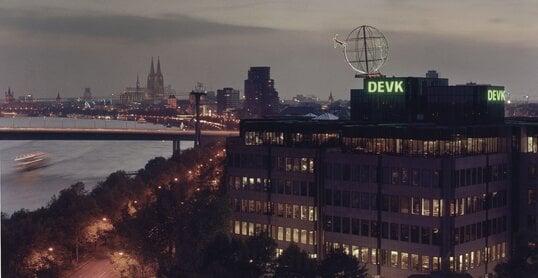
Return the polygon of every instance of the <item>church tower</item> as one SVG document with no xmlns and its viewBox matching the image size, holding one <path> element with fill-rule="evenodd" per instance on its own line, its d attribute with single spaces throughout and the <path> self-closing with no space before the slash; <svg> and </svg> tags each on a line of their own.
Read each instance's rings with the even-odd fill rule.
<svg viewBox="0 0 538 278">
<path fill-rule="evenodd" d="M 164 83 L 163 76 L 161 70 L 160 62 L 160 58 L 158 56 L 157 72 L 155 76 L 155 84 L 154 99 L 156 100 L 160 100 L 164 99 Z"/>
<path fill-rule="evenodd" d="M 151 62 L 150 72 L 147 79 L 147 93 L 148 99 L 153 101 L 155 103 L 164 99 L 164 83 L 160 65 L 160 58 L 158 58 L 157 70 L 155 73 L 154 65 L 153 56 Z"/>
</svg>

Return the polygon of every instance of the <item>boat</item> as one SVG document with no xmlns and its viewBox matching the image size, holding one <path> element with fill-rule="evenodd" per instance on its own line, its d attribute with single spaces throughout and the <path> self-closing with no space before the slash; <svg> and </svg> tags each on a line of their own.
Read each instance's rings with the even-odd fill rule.
<svg viewBox="0 0 538 278">
<path fill-rule="evenodd" d="M 137 123 L 142 124 L 147 123 L 147 121 L 142 117 L 140 117 L 137 121 Z"/>
<path fill-rule="evenodd" d="M 33 152 L 24 154 L 17 156 L 14 160 L 16 163 L 15 167 L 22 171 L 27 171 L 35 169 L 46 166 L 47 156 L 47 154 L 43 152 L 37 151 Z"/>
</svg>

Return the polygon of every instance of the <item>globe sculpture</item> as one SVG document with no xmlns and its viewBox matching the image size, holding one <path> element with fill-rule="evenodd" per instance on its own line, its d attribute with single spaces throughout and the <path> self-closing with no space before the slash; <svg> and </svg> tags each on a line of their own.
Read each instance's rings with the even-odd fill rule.
<svg viewBox="0 0 538 278">
<path fill-rule="evenodd" d="M 388 44 L 386 39 L 380 31 L 371 26 L 363 25 L 352 30 L 344 41 L 338 39 L 336 34 L 334 38 L 334 47 L 341 46 L 347 62 L 354 71 L 358 73 L 357 77 L 370 77 L 381 76 L 379 69 L 383 66 L 387 59 L 388 55 Z"/>
</svg>

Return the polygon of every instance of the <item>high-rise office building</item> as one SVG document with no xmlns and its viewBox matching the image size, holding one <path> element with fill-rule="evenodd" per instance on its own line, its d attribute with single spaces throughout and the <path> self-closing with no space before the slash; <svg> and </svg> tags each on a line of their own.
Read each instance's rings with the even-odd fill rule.
<svg viewBox="0 0 538 278">
<path fill-rule="evenodd" d="M 220 115 L 224 114 L 227 110 L 239 108 L 240 104 L 240 95 L 239 90 L 236 90 L 232 88 L 222 88 L 224 89 L 217 90 L 217 113 Z"/>
<path fill-rule="evenodd" d="M 447 80 L 430 75 L 426 78 L 413 77 L 364 79 L 364 89 L 351 91 L 352 109 L 352 121 L 320 121 L 304 119 L 260 119 L 242 120 L 240 137 L 229 138 L 227 145 L 228 164 L 227 179 L 232 208 L 232 234 L 249 237 L 259 231 L 267 231 L 277 243 L 279 252 L 294 242 L 312 257 L 322 258 L 332 249 L 341 248 L 367 265 L 370 274 L 382 277 L 402 277 L 442 270 L 470 273 L 474 277 L 483 277 L 511 253 L 515 231 L 529 230 L 536 231 L 536 204 L 538 148 L 538 122 L 504 120 L 505 91 L 502 86 L 480 85 L 449 86 Z"/>
<path fill-rule="evenodd" d="M 270 78 L 270 67 L 251 67 L 248 73 L 248 78 L 245 82 L 244 89 L 245 98 L 244 107 L 244 113 L 243 118 L 262 118 L 266 116 L 278 114 L 279 110 L 279 100 L 278 93 L 274 87 L 274 80 Z"/>
</svg>

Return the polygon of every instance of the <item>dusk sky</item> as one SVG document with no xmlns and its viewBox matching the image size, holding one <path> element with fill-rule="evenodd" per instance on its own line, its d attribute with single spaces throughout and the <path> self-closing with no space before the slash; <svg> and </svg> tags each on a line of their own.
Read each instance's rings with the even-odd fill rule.
<svg viewBox="0 0 538 278">
<path fill-rule="evenodd" d="M 15 90 L 16 96 L 29 92 L 38 97 L 55 97 L 58 90 L 62 96 L 81 96 L 85 87 L 91 87 L 94 95 L 103 96 L 121 93 L 126 86 L 134 86 L 138 72 L 145 87 L 151 57 L 160 56 L 165 85 L 171 84 L 179 94 L 191 91 L 197 81 L 204 83 L 209 91 L 229 86 L 242 90 L 249 66 L 270 66 L 275 85 L 281 97 L 288 98 L 297 94 L 314 94 L 326 100 L 331 90 L 336 98 L 349 99 L 349 89 L 363 87 L 345 61 L 341 49 L 334 49 L 332 39 L 337 32 L 343 38 L 358 25 L 372 25 L 385 34 L 389 44 L 389 59 L 381 72 L 389 76 L 423 76 L 427 70 L 435 69 L 452 84 L 472 82 L 502 85 L 517 99 L 526 94 L 538 102 L 538 1 L 477 0 L 473 1 L 420 1 L 416 0 L 338 1 L 288 0 L 283 1 L 227 0 L 176 1 L 104 0 L 0 0 L 0 89 L 4 92 L 10 87 Z"/>
</svg>

